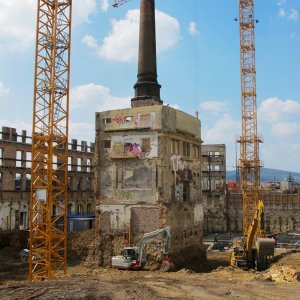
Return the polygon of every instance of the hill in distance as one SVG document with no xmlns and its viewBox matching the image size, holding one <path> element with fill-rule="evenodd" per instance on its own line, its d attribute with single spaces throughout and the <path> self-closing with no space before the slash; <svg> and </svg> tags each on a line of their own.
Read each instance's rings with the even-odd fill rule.
<svg viewBox="0 0 300 300">
<path fill-rule="evenodd" d="M 261 168 L 261 172 L 260 174 L 261 178 L 261 182 L 280 181 L 286 181 L 286 179 L 290 176 L 294 177 L 294 181 L 300 183 L 300 173 L 280 170 L 268 168 Z M 226 179 L 227 181 L 232 180 L 236 180 L 236 171 L 234 170 L 232 171 L 227 171 L 226 174 L 227 178 Z"/>
</svg>

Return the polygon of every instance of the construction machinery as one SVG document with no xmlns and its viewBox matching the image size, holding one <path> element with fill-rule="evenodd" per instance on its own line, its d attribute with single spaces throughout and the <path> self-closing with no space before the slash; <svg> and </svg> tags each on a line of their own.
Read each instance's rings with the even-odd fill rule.
<svg viewBox="0 0 300 300">
<path fill-rule="evenodd" d="M 274 256 L 275 243 L 275 239 L 269 238 L 264 237 L 263 227 L 263 223 L 264 207 L 263 203 L 260 199 L 252 222 L 248 228 L 247 234 L 241 239 L 235 239 L 233 246 L 233 252 L 231 252 L 230 260 L 230 264 L 233 266 L 243 268 L 254 268 L 257 270 L 265 270 L 268 266 L 268 260 Z"/>
<path fill-rule="evenodd" d="M 72 0 L 38 0 L 37 14 L 34 88 L 33 111 L 32 143 L 31 195 L 30 200 L 30 234 L 29 277 L 30 281 L 36 281 L 54 277 L 59 272 L 66 274 L 67 210 L 68 135 L 69 101 L 70 62 L 71 22 Z"/>
<path fill-rule="evenodd" d="M 241 267 L 254 267 L 262 269 L 267 267 L 267 258 L 274 255 L 275 241 L 272 239 L 268 239 L 264 238 L 262 222 L 263 220 L 263 202 L 259 200 L 260 172 L 261 162 L 259 158 L 259 143 L 263 141 L 257 134 L 256 84 L 255 47 L 255 37 L 254 33 L 255 25 L 258 21 L 254 17 L 254 0 L 239 0 L 239 17 L 240 39 L 240 57 L 241 79 L 241 99 L 242 121 L 242 134 L 238 140 L 240 144 L 240 166 L 241 184 L 243 203 L 243 238 L 239 241 L 235 241 L 234 246 L 234 250 L 231 254 L 231 265 Z"/>
<path fill-rule="evenodd" d="M 171 266 L 170 259 L 169 261 L 168 254 L 170 235 L 170 227 L 165 227 L 148 233 L 146 233 L 143 235 L 138 247 L 126 247 L 122 250 L 121 255 L 113 256 L 112 255 L 111 260 L 110 267 L 113 268 L 125 270 L 141 270 L 144 266 L 146 262 L 144 255 L 145 246 L 151 241 L 159 237 L 163 239 L 163 260 L 164 270 L 167 271 Z"/>
</svg>

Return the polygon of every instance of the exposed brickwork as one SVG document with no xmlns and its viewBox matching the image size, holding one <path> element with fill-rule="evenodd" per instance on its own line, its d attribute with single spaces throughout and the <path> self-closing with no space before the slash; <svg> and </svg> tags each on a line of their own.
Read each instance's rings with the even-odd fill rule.
<svg viewBox="0 0 300 300">
<path fill-rule="evenodd" d="M 3 127 L 0 136 L 0 205 L 0 227 L 2 230 L 27 229 L 29 226 L 30 176 L 31 170 L 31 137 L 27 136 L 24 130 L 19 136 L 15 128 Z M 68 174 L 69 178 L 68 189 L 68 213 L 93 213 L 95 209 L 94 205 L 93 188 L 94 144 L 92 143 L 88 146 L 84 140 L 79 145 L 76 140 L 72 140 L 69 146 L 69 157 L 70 157 Z M 77 162 L 81 162 L 80 166 Z"/>
<path fill-rule="evenodd" d="M 111 229 L 110 219 L 111 217 L 111 213 L 109 212 L 104 212 L 100 214 L 100 219 L 99 217 L 100 222 L 100 226 L 101 232 L 102 233 L 108 232 L 109 233 Z"/>
<path fill-rule="evenodd" d="M 131 210 L 131 215 L 132 233 L 136 235 L 138 234 L 150 232 L 155 230 L 160 227 L 159 226 L 159 209 L 157 208 L 151 208 L 133 207 Z"/>
</svg>

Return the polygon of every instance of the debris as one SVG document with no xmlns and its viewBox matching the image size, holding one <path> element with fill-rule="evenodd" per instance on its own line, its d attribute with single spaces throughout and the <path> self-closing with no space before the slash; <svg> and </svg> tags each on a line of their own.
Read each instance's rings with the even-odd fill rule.
<svg viewBox="0 0 300 300">
<path fill-rule="evenodd" d="M 265 275 L 264 276 L 265 279 L 279 283 L 286 282 L 299 282 L 300 280 L 300 272 L 296 270 L 293 266 L 289 265 L 282 266 L 278 265 L 274 265 L 268 270 L 267 270 Z"/>
</svg>

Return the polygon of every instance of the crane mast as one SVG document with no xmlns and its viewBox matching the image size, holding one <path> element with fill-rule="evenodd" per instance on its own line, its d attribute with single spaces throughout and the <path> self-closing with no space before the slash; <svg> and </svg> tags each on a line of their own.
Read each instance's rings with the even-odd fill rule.
<svg viewBox="0 0 300 300">
<path fill-rule="evenodd" d="M 256 77 L 255 54 L 255 36 L 254 31 L 256 22 L 254 18 L 254 0 L 239 0 L 239 17 L 240 39 L 240 57 L 241 79 L 241 101 L 242 123 L 242 134 L 239 139 L 240 145 L 240 161 L 241 185 L 243 196 L 243 234 L 246 235 L 259 201 L 260 171 L 261 164 L 259 158 L 259 144 L 261 141 L 257 134 L 257 119 L 256 96 Z"/>
<path fill-rule="evenodd" d="M 70 60 L 71 20 L 72 0 L 38 0 L 37 13 L 36 45 L 35 58 L 34 90 L 33 109 L 32 148 L 31 192 L 30 201 L 30 246 L 29 269 L 29 281 L 36 281 L 54 277 L 59 272 L 66 272 L 67 210 L 67 181 L 68 159 L 68 135 Z"/>
</svg>

